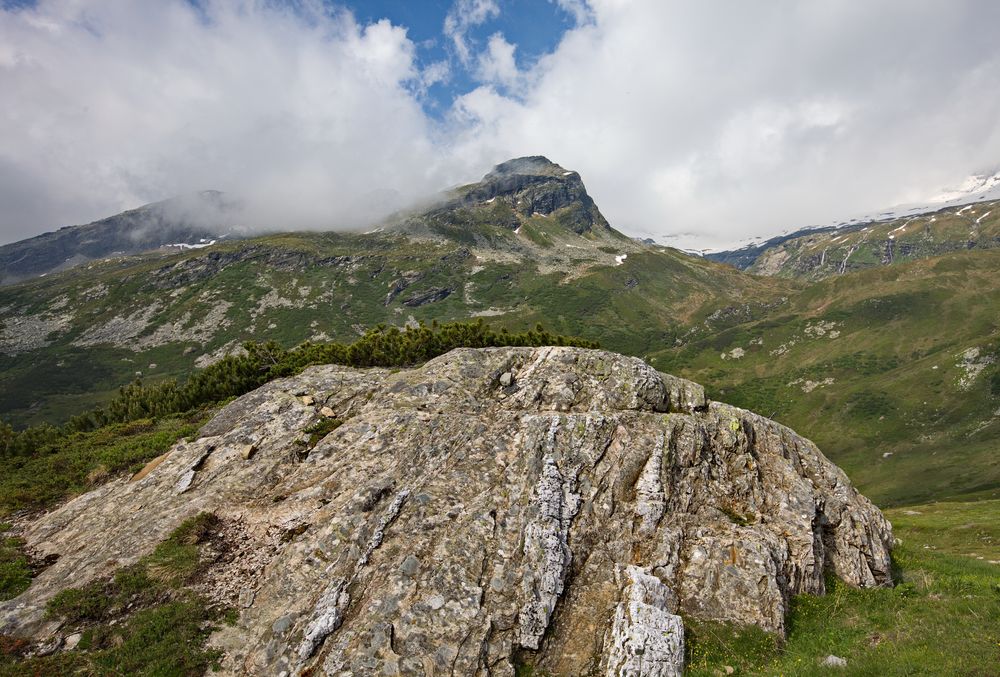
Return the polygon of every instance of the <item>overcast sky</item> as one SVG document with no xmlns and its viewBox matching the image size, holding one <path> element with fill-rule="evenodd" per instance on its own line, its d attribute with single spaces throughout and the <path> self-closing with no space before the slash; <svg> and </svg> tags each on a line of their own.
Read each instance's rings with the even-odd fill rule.
<svg viewBox="0 0 1000 677">
<path fill-rule="evenodd" d="M 436 189 L 477 179 L 494 164 L 518 155 L 542 154 L 579 173 L 614 227 L 683 247 L 726 247 L 754 235 L 764 236 L 936 195 L 972 174 L 1000 169 L 1000 2 L 989 0 L 672 1 L 668 0 L 479 0 L 354 2 L 215 0 L 0 0 L 0 242 L 9 242 L 66 224 L 82 223 L 173 195 L 211 187 L 249 198 L 259 224 L 275 227 L 352 228 Z"/>
</svg>

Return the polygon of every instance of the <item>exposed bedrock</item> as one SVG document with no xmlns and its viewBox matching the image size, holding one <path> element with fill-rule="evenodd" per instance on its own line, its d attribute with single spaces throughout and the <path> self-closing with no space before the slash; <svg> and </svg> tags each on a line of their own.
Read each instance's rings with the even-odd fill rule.
<svg viewBox="0 0 1000 677">
<path fill-rule="evenodd" d="M 211 572 L 205 586 L 240 587 L 240 622 L 217 632 L 211 641 L 225 652 L 224 669 L 233 674 L 426 675 L 513 675 L 516 660 L 525 660 L 555 675 L 676 675 L 683 669 L 683 628 L 678 614 L 757 625 L 782 634 L 789 597 L 800 592 L 823 594 L 826 570 L 855 586 L 890 585 L 891 526 L 812 443 L 779 424 L 747 411 L 707 400 L 700 385 L 656 372 L 642 361 L 603 351 L 562 348 L 457 349 L 416 369 L 396 373 L 324 365 L 270 384 L 227 405 L 192 441 L 182 442 L 140 480 L 115 482 L 69 502 L 31 525 L 24 537 L 40 555 L 60 555 L 20 598 L 0 604 L 0 633 L 36 634 L 61 632 L 43 617 L 44 603 L 60 590 L 104 575 L 139 558 L 187 517 L 209 509 L 267 545 L 267 564 L 252 570 L 235 561 Z M 321 408 L 345 422 L 310 450 L 304 430 L 321 418 Z"/>
</svg>

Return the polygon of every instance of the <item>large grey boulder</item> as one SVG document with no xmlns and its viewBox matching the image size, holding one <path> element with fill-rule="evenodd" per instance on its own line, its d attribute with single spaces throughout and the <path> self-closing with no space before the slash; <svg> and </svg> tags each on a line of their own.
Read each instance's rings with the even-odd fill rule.
<svg viewBox="0 0 1000 677">
<path fill-rule="evenodd" d="M 194 441 L 180 443 L 141 480 L 115 482 L 71 501 L 28 527 L 25 537 L 38 554 L 60 556 L 19 598 L 0 605 L 0 633 L 59 632 L 43 621 L 44 604 L 58 591 L 105 575 L 147 553 L 185 518 L 208 509 L 221 517 L 235 553 L 202 582 L 205 595 L 240 608 L 238 625 L 218 631 L 211 641 L 225 651 L 224 669 L 233 674 L 426 675 L 513 675 L 515 661 L 524 660 L 554 675 L 676 675 L 683 671 L 683 627 L 678 614 L 750 624 L 781 634 L 791 594 L 822 594 L 827 570 L 854 586 L 890 585 L 891 526 L 812 443 L 779 424 L 747 411 L 707 400 L 701 386 L 657 372 L 640 360 L 602 351 L 567 348 L 458 349 L 417 369 L 395 373 L 324 365 L 267 385 L 225 406 Z M 327 407 L 345 422 L 310 450 L 305 432 Z"/>
</svg>

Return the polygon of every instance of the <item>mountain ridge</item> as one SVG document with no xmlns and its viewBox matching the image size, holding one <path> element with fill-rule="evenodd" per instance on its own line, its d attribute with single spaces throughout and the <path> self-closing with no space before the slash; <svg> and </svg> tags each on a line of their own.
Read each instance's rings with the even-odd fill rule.
<svg viewBox="0 0 1000 677">
<path fill-rule="evenodd" d="M 239 236 L 231 214 L 237 205 L 220 192 L 208 190 L 149 204 L 83 225 L 67 226 L 33 237 L 0 246 L 0 285 L 8 285 L 36 278 L 114 255 L 139 254 L 170 245 L 180 247 L 200 247 L 220 237 Z"/>
<path fill-rule="evenodd" d="M 195 251 L 155 252 L 94 262 L 37 280 L 0 288 L 0 415 L 17 423 L 63 420 L 92 403 L 87 390 L 109 394 L 132 378 L 182 377 L 234 350 L 246 339 L 277 340 L 288 346 L 307 340 L 346 340 L 380 323 L 393 325 L 483 317 L 517 332 L 541 321 L 558 333 L 573 334 L 586 327 L 592 338 L 640 353 L 679 335 L 678 327 L 732 305 L 756 309 L 782 298 L 790 284 L 753 280 L 721 265 L 629 239 L 608 225 L 577 174 L 537 156 L 504 163 L 479 182 L 456 189 L 440 203 L 417 213 L 403 215 L 369 233 L 282 233 L 221 242 Z"/>
</svg>

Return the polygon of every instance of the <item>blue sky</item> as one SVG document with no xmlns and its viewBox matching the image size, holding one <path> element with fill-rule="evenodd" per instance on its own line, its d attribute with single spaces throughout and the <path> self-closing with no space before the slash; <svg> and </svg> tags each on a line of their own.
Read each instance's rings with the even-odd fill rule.
<svg viewBox="0 0 1000 677">
<path fill-rule="evenodd" d="M 373 0 L 329 4 L 347 7 L 361 23 L 372 23 L 388 18 L 393 24 L 405 27 L 409 38 L 416 44 L 418 60 L 423 65 L 441 62 L 448 63 L 449 73 L 447 79 L 428 88 L 423 103 L 428 113 L 437 117 L 447 111 L 456 97 L 472 90 L 479 84 L 473 64 L 464 63 L 443 31 L 446 17 L 456 4 L 451 0 Z M 552 0 L 496 0 L 498 14 L 492 14 L 483 22 L 469 27 L 467 38 L 473 51 L 481 50 L 493 34 L 500 33 L 510 43 L 516 45 L 515 58 L 518 68 L 527 69 L 542 56 L 554 51 L 565 32 L 576 25 L 575 17 Z"/>
<path fill-rule="evenodd" d="M 626 233 L 688 248 L 725 248 L 803 226 L 829 223 L 942 194 L 974 175 L 1000 169 L 1000 3 L 981 0 L 768 0 L 339 0 L 0 0 L 0 243 L 67 225 L 83 223 L 175 195 L 211 188 L 237 194 L 253 206 L 253 223 L 266 228 L 362 228 L 441 189 L 476 180 L 498 163 L 522 155 L 544 155 L 579 174 L 610 224 Z"/>
</svg>

